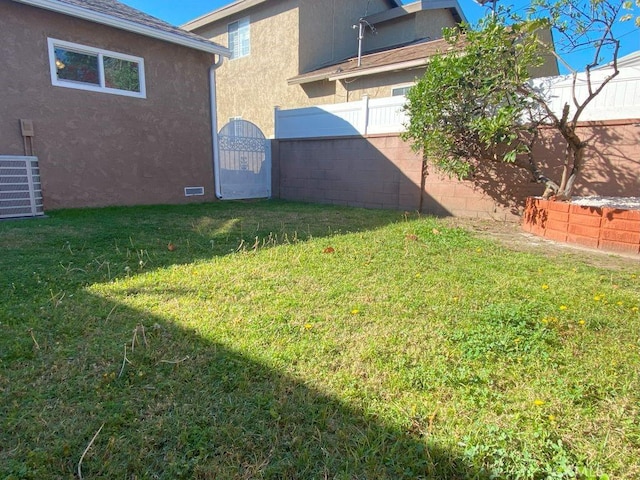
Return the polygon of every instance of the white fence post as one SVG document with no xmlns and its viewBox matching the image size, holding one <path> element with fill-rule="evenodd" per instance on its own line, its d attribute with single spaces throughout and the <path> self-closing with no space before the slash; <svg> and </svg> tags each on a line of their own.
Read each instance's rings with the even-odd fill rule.
<svg viewBox="0 0 640 480">
<path fill-rule="evenodd" d="M 368 134 L 369 114 L 369 96 L 366 94 L 362 96 L 362 118 L 361 120 L 362 124 L 360 130 L 359 128 L 360 132 L 363 136 Z"/>
<path fill-rule="evenodd" d="M 279 138 L 279 129 L 280 125 L 279 124 L 279 120 L 280 106 L 275 106 L 274 109 L 274 138 Z"/>
</svg>

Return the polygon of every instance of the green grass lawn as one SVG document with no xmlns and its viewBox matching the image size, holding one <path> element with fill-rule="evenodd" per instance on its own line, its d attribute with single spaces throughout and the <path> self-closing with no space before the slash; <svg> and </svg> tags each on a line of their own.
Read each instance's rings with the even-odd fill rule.
<svg viewBox="0 0 640 480">
<path fill-rule="evenodd" d="M 44 219 L 0 222 L 0 478 L 13 479 L 148 479 L 487 479 L 640 478 L 640 269 L 634 260 L 623 270 L 600 270 L 573 259 L 515 252 L 434 219 L 413 214 L 266 201 L 262 202 L 58 211 Z"/>
</svg>

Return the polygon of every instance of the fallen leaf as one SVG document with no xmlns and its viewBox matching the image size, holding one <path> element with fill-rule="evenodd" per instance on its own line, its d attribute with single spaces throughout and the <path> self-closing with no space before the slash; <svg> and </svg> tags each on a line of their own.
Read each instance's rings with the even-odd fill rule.
<svg viewBox="0 0 640 480">
<path fill-rule="evenodd" d="M 329 246 L 330 247 L 326 247 L 323 251 L 323 253 L 327 254 L 336 252 L 335 251 L 335 249 L 333 247 Z"/>
</svg>

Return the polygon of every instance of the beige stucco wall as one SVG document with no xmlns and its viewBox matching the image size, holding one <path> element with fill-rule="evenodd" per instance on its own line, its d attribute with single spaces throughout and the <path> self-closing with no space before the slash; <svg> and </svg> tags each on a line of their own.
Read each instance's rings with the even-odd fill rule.
<svg viewBox="0 0 640 480">
<path fill-rule="evenodd" d="M 278 2 L 266 2 L 246 11 L 194 31 L 196 33 L 228 47 L 227 24 L 249 16 L 251 49 L 250 55 L 232 60 L 226 59 L 223 64 L 217 71 L 218 128 L 222 128 L 230 118 L 239 116 L 258 125 L 267 136 L 273 135 L 274 109 L 275 105 L 291 105 L 304 104 L 306 96 L 301 88 L 288 88 L 287 79 L 298 74 L 298 17 L 297 0 L 287 0 Z"/>
<path fill-rule="evenodd" d="M 0 155 L 23 155 L 24 151 L 18 119 L 32 119 L 35 129 L 34 147 L 40 163 L 45 209 L 69 207 L 167 203 L 214 200 L 208 70 L 214 60 L 211 55 L 6 0 L 0 0 L 0 57 L 4 60 L 0 73 Z M 141 57 L 145 63 L 147 98 L 143 99 L 53 86 L 51 82 L 47 41 L 48 37 Z M 205 196 L 184 198 L 185 186 L 205 186 Z"/>
<path fill-rule="evenodd" d="M 357 25 L 360 18 L 389 9 L 386 3 L 381 0 L 300 0 L 299 20 L 300 30 L 299 57 L 299 73 L 304 73 L 324 65 L 334 63 L 356 55 L 358 51 L 358 29 L 354 29 L 352 25 Z"/>
<path fill-rule="evenodd" d="M 376 25 L 377 34 L 372 34 L 368 31 L 364 41 L 366 51 L 376 50 L 382 48 L 394 45 L 409 43 L 419 39 L 428 38 L 431 40 L 442 38 L 443 34 L 442 30 L 446 27 L 453 27 L 457 24 L 449 11 L 444 9 L 438 9 L 436 10 L 422 10 L 410 15 L 406 15 L 397 19 Z"/>
<path fill-rule="evenodd" d="M 284 0 L 275 2 L 267 2 L 204 27 L 193 31 L 224 46 L 228 46 L 227 28 L 229 23 L 248 17 L 250 22 L 251 52 L 248 56 L 226 61 L 217 71 L 218 123 L 219 129 L 233 117 L 241 117 L 258 125 L 268 137 L 274 135 L 274 107 L 289 108 L 346 101 L 347 95 L 342 86 L 333 82 L 319 82 L 309 85 L 288 85 L 287 80 L 304 71 L 328 62 L 336 61 L 357 53 L 357 33 L 350 26 L 366 13 L 367 0 L 319 2 L 315 0 Z M 369 6 L 369 14 L 383 8 L 383 0 L 372 0 Z M 349 44 L 346 40 L 347 36 L 353 40 Z"/>
<path fill-rule="evenodd" d="M 350 83 L 340 82 L 341 89 L 339 93 L 342 102 L 362 100 L 363 95 L 367 95 L 371 98 L 383 98 L 391 96 L 393 88 L 415 83 L 416 79 L 421 77 L 425 73 L 425 68 L 416 68 L 416 69 L 393 72 L 388 72 L 383 74 L 358 77 L 354 79 L 350 79 Z"/>
<path fill-rule="evenodd" d="M 282 0 L 263 3 L 203 27 L 197 28 L 194 32 L 224 46 L 228 45 L 227 28 L 229 23 L 248 17 L 250 22 L 251 54 L 245 57 L 225 61 L 217 73 L 218 105 L 218 127 L 220 128 L 233 117 L 241 117 L 258 125 L 269 138 L 274 134 L 274 107 L 291 108 L 359 100 L 365 93 L 373 98 L 390 96 L 392 86 L 412 82 L 421 72 L 397 72 L 346 82 L 321 81 L 303 85 L 288 85 L 287 80 L 299 74 L 358 54 L 357 31 L 350 27 L 366 14 L 370 15 L 388 8 L 382 0 L 324 0 Z M 416 35 L 433 36 L 440 32 L 437 23 L 454 24 L 451 15 L 444 11 L 424 12 L 409 16 L 410 32 L 408 38 L 415 39 Z M 372 37 L 368 32 L 364 47 L 369 48 L 368 39 L 389 35 L 388 45 L 398 41 L 398 35 L 385 27 L 385 32 Z"/>
</svg>

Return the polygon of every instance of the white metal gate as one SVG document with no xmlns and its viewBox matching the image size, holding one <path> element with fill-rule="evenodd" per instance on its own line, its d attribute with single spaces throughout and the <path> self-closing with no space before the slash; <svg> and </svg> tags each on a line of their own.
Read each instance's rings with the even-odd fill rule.
<svg viewBox="0 0 640 480">
<path fill-rule="evenodd" d="M 0 155 L 0 219 L 44 215 L 43 202 L 37 156 L 4 156 Z"/>
<path fill-rule="evenodd" d="M 216 172 L 218 180 L 219 198 L 224 199 L 236 199 L 267 198 L 271 196 L 271 144 L 258 127 L 252 123 L 244 120 L 232 120 L 221 129 L 218 136 L 219 156 Z"/>
</svg>

